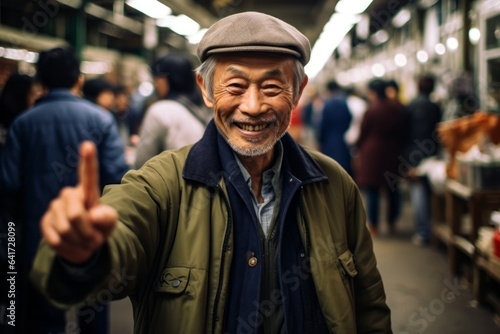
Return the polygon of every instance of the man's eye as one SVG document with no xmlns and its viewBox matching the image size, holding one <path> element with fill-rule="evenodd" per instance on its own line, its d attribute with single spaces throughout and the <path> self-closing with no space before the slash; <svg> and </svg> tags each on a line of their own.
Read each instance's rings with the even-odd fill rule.
<svg viewBox="0 0 500 334">
<path fill-rule="evenodd" d="M 276 85 L 267 85 L 263 87 L 264 92 L 267 94 L 276 94 L 280 93 L 282 89 L 278 86 Z"/>
<path fill-rule="evenodd" d="M 227 84 L 227 88 L 230 93 L 236 94 L 240 94 L 244 92 L 245 88 L 242 84 L 236 83 L 232 83 L 228 85 Z"/>
</svg>

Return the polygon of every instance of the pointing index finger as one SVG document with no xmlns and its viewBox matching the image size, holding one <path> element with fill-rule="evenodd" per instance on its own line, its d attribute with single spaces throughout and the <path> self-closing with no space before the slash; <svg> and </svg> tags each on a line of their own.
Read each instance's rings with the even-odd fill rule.
<svg viewBox="0 0 500 334">
<path fill-rule="evenodd" d="M 78 186 L 83 189 L 84 203 L 86 208 L 91 208 L 97 204 L 100 196 L 99 179 L 99 171 L 96 145 L 90 141 L 85 141 L 80 146 L 80 157 L 78 169 L 79 182 Z"/>
</svg>

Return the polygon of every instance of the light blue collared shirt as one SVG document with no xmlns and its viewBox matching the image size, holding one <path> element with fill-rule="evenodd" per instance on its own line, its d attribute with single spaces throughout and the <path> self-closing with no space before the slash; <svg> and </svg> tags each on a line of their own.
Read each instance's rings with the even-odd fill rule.
<svg viewBox="0 0 500 334">
<path fill-rule="evenodd" d="M 236 160 L 241 171 L 245 181 L 248 185 L 249 189 L 251 193 L 252 203 L 264 233 L 267 238 L 274 215 L 274 209 L 276 201 L 281 198 L 281 168 L 283 157 L 283 150 L 281 141 L 279 141 L 276 150 L 277 157 L 272 167 L 263 173 L 262 182 L 262 191 L 263 203 L 258 203 L 257 198 L 253 192 L 252 187 L 251 175 L 248 172 L 235 154 Z"/>
</svg>

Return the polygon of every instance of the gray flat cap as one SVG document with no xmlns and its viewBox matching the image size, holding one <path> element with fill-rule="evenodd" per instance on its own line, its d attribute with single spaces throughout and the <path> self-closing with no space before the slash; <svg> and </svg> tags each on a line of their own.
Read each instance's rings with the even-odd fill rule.
<svg viewBox="0 0 500 334">
<path fill-rule="evenodd" d="M 256 52 L 265 52 L 289 54 L 299 59 L 302 64 L 306 65 L 310 58 L 311 49 L 309 41 L 305 36 L 294 27 L 287 23 L 281 20 L 269 15 L 257 12 L 244 12 L 225 17 L 214 24 L 210 27 L 198 45 L 197 54 L 199 59 L 203 62 L 209 55 L 221 53 L 253 51 Z"/>
</svg>

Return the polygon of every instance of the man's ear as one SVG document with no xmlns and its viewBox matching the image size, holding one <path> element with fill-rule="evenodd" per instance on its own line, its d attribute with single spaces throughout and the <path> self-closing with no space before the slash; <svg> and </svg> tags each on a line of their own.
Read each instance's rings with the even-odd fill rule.
<svg viewBox="0 0 500 334">
<path fill-rule="evenodd" d="M 203 99 L 205 104 L 208 108 L 212 108 L 213 106 L 213 102 L 211 98 L 210 98 L 205 86 L 204 83 L 203 77 L 199 74 L 197 74 L 196 77 L 196 81 L 199 88 L 202 94 Z"/>
<path fill-rule="evenodd" d="M 309 76 L 305 75 L 303 80 L 299 87 L 299 93 L 297 95 L 296 100 L 294 104 L 294 108 L 297 107 L 297 106 L 299 102 L 303 92 L 308 82 L 308 77 Z"/>
</svg>

